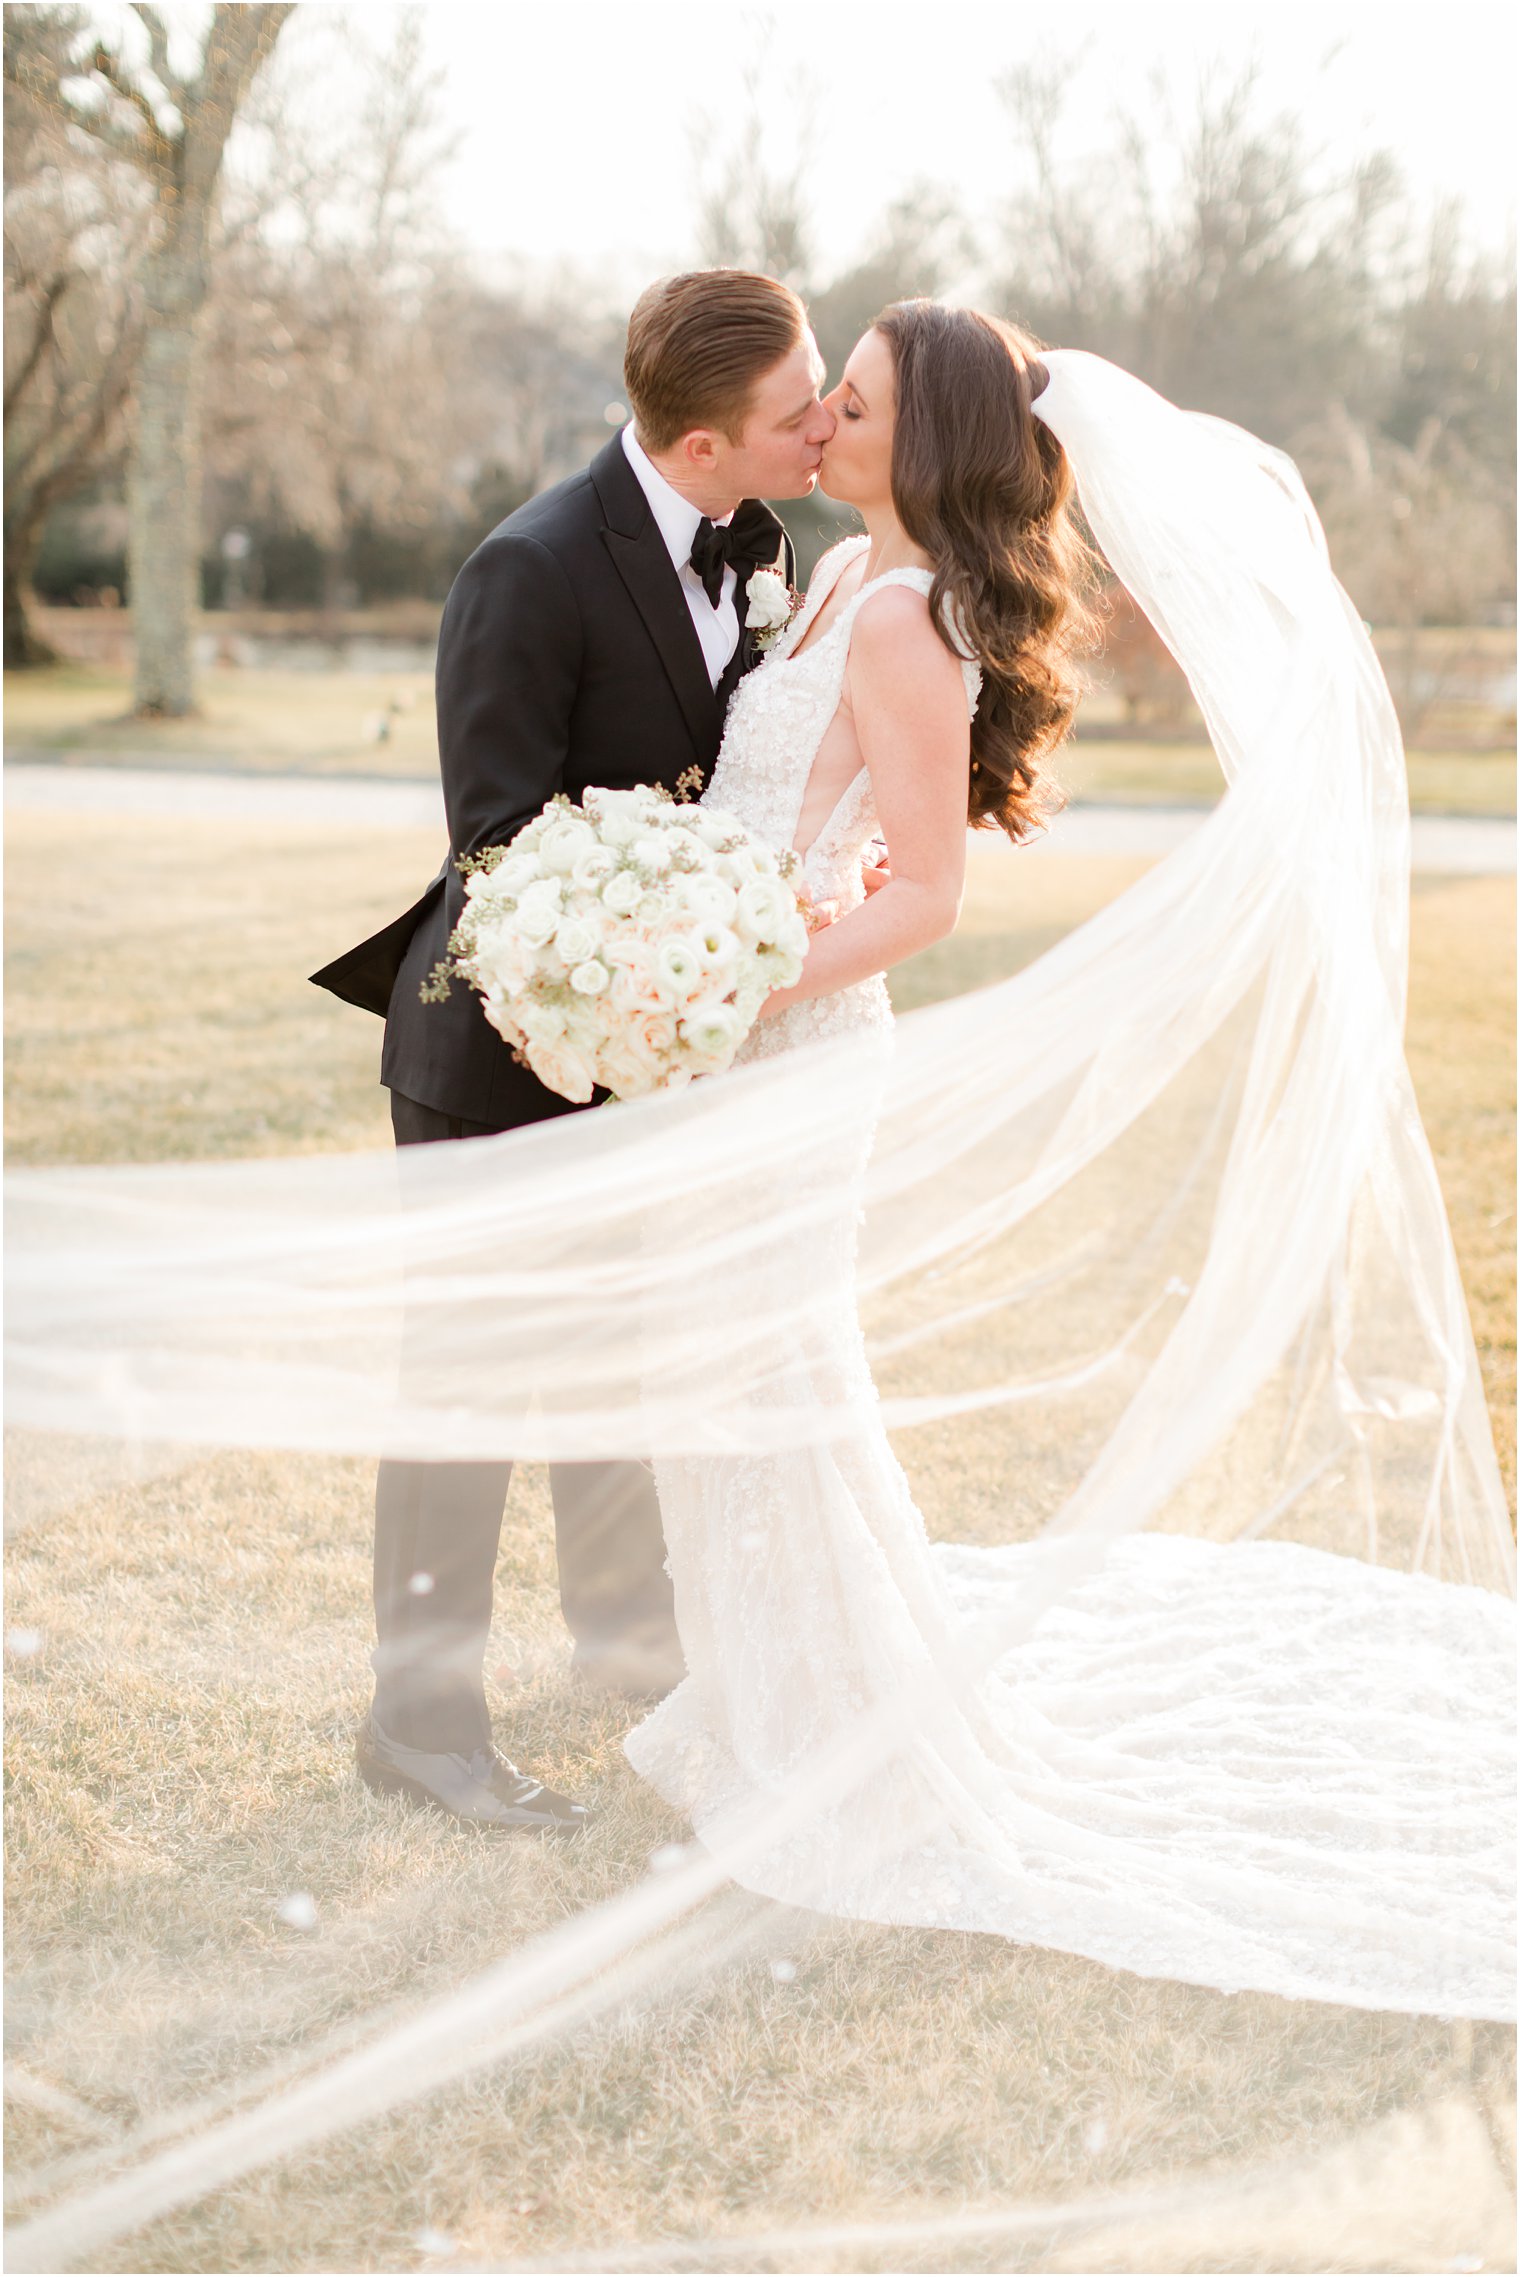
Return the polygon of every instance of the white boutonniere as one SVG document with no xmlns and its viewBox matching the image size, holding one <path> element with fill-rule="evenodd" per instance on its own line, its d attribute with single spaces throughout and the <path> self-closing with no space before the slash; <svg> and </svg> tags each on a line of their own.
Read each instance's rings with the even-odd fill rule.
<svg viewBox="0 0 1520 2277">
<path fill-rule="evenodd" d="M 782 575 L 776 569 L 758 569 L 750 577 L 747 588 L 746 626 L 761 651 L 772 647 L 789 626 L 802 606 L 802 597 L 790 588 Z"/>
</svg>

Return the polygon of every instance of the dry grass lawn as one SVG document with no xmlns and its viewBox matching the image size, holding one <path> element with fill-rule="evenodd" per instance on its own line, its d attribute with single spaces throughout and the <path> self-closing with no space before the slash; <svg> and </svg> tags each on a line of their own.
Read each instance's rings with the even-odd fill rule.
<svg viewBox="0 0 1520 2277">
<path fill-rule="evenodd" d="M 708 1910 L 734 1955 L 712 1975 L 335 2137 L 124 2236 L 80 2265 L 101 2270 L 284 2271 L 567 2265 L 578 2249 L 610 2269 L 642 2266 L 876 2269 L 1420 2269 L 1506 2265 L 1500 2174 L 1510 2075 L 1508 2033 L 1152 1983 L 996 1941 L 832 1925 L 735 1897 Z M 140 1489 L 95 1498 L 12 1541 L 7 1621 L 46 1640 L 10 1670 L 10 2151 L 21 2218 L 108 2170 L 121 2142 L 372 2015 L 458 1984 L 521 1938 L 632 1882 L 678 1829 L 623 1765 L 619 1719 L 570 1687 L 555 1604 L 546 1484 L 531 1470 L 514 1486 L 499 1578 L 493 1705 L 503 1746 L 598 1805 L 595 1829 L 569 1852 L 484 1840 L 366 1796 L 346 1759 L 366 1690 L 368 1465 L 227 1454 Z M 9 829 L 11 1157 L 24 1162 L 343 1149 L 384 1142 L 376 1025 L 303 985 L 311 966 L 394 909 L 432 872 L 432 841 L 399 833 L 360 838 L 114 820 L 84 829 L 25 814 Z M 1423 881 L 1416 897 L 1411 1057 L 1450 1204 L 1499 1432 L 1513 1476 L 1512 883 Z M 1138 864 L 1041 861 L 978 868 L 961 936 L 901 976 L 900 1000 L 917 1002 L 1013 970 L 1122 888 Z M 1008 2235 L 934 2229 L 969 2208 L 1067 2200 L 1182 2176 L 1223 2185 L 1173 2219 L 1117 2217 L 1076 2242 L 1053 2221 Z M 279 1903 L 298 1890 L 316 1901 L 314 1928 L 285 1927 Z M 857 2231 L 787 2247 L 766 2232 L 833 2226 Z M 1287 2164 L 1264 2184 L 1234 2178 L 1272 2158 Z"/>
<path fill-rule="evenodd" d="M 433 780 L 437 765 L 432 676 L 420 671 L 353 672 L 212 667 L 202 673 L 200 716 L 173 722 L 131 719 L 130 684 L 124 673 L 74 662 L 46 670 L 5 674 L 6 746 L 27 756 L 67 751 L 89 754 L 92 763 L 376 775 Z M 1197 735 L 1187 740 L 1128 740 L 1117 725 L 1112 701 L 1097 696 L 1082 717 L 1102 725 L 1102 733 L 1080 733 L 1062 755 L 1057 772 L 1077 800 L 1134 803 L 1213 803 L 1222 781 L 1210 746 Z M 1513 815 L 1517 799 L 1512 720 L 1507 748 L 1500 728 L 1496 748 L 1413 747 L 1408 756 L 1411 802 L 1418 811 Z M 388 740 L 376 743 L 368 731 L 371 722 L 390 707 Z"/>
</svg>

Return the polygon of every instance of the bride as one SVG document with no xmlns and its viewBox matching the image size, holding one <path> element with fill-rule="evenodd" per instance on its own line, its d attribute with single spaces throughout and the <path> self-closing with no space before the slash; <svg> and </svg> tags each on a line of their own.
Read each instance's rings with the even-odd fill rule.
<svg viewBox="0 0 1520 2277">
<path fill-rule="evenodd" d="M 1504 1969 L 1501 1827 L 1507 1763 L 1463 1662 L 1476 1593 L 1285 1542 L 1229 1547 L 1146 1533 L 1092 1564 L 1048 1620 L 1034 1619 L 1049 1548 L 933 1548 L 877 1412 L 854 1302 L 853 1224 L 841 1219 L 825 1249 L 778 1247 L 775 1285 L 805 1273 L 832 1292 L 774 1355 L 774 1397 L 866 1417 L 847 1435 L 774 1453 L 661 1458 L 655 1470 L 688 1677 L 624 1742 L 631 1763 L 710 1840 L 738 1851 L 737 1879 L 772 1898 L 867 1920 L 999 1932 L 1153 1975 L 1379 2005 L 1481 2010 Z M 977 313 L 918 301 L 890 308 L 858 343 L 828 404 L 838 423 L 820 481 L 867 524 L 820 562 L 804 607 L 736 696 L 706 802 L 802 857 L 808 892 L 835 920 L 814 936 L 801 980 L 771 997 L 739 1057 L 752 1061 L 892 1021 L 883 971 L 951 930 L 962 894 L 967 820 L 1026 835 L 1046 804 L 1039 763 L 1071 721 L 1085 551 L 1071 517 L 1072 472 L 1044 408 L 1050 373 L 1016 329 Z M 861 857 L 878 834 L 887 842 L 890 881 L 866 895 Z M 807 1794 L 793 1826 L 777 1835 L 775 1803 Z M 770 1810 L 770 1832 L 746 1843 L 745 1819 Z M 1483 1607 L 1502 1657 L 1502 1606 Z"/>
<path fill-rule="evenodd" d="M 822 926 L 796 986 L 777 995 L 721 1080 L 465 1145 L 410 1148 L 404 1184 L 387 1156 L 20 1172 L 10 1184 L 12 1419 L 44 1436 L 98 1431 L 133 1449 L 211 1442 L 473 1462 L 653 1457 L 688 1676 L 625 1741 L 632 1765 L 692 1822 L 714 1872 L 821 1913 L 994 1933 L 1150 1975 L 1379 2008 L 1490 2018 L 1510 2014 L 1511 1538 L 1451 1236 L 1403 1054 L 1409 832 L 1403 755 L 1386 688 L 1292 464 L 1233 426 L 1181 412 L 1097 357 L 1045 350 L 977 313 L 912 302 L 887 310 L 848 359 L 823 479 L 867 526 L 824 558 L 804 606 L 738 691 L 706 802 L 797 851 Z M 1023 837 L 1048 806 L 1040 763 L 1070 723 L 1087 562 L 1074 497 L 1107 561 L 1187 672 L 1228 789 L 1180 849 L 1013 979 L 892 1021 L 883 973 L 955 924 L 970 819 Z M 936 1433 L 934 1540 L 892 1449 L 895 1430 Z M 655 1902 L 636 1886 L 613 1925 L 630 1950 Z M 868 895 L 861 860 L 880 835 L 889 870 Z"/>
</svg>

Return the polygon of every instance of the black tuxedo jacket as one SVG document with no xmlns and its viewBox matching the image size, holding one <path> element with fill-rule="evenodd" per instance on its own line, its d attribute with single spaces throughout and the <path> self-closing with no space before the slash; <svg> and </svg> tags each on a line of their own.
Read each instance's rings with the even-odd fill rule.
<svg viewBox="0 0 1520 2277">
<path fill-rule="evenodd" d="M 511 839 L 557 791 L 578 801 L 587 788 L 676 783 L 695 764 L 706 781 L 717 755 L 728 698 L 760 653 L 747 629 L 747 580 L 742 575 L 734 597 L 741 629 L 739 648 L 715 693 L 671 556 L 617 435 L 589 465 L 509 516 L 483 541 L 457 574 L 442 616 L 436 666 L 437 727 L 450 854 L 420 900 L 379 933 L 311 976 L 316 984 L 386 1019 L 381 1082 L 414 1101 L 464 1119 L 505 1129 L 568 1111 L 572 1104 L 543 1086 L 489 1027 L 474 989 L 456 981 L 445 1003 L 423 1005 L 418 991 L 441 957 L 464 902 L 456 858 Z M 795 572 L 791 543 L 777 520 L 775 565 L 791 583 Z"/>
</svg>

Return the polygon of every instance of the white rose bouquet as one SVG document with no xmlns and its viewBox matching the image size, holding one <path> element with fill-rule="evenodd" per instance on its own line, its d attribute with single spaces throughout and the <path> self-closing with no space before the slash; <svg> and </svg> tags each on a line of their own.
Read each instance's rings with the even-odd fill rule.
<svg viewBox="0 0 1520 2277">
<path fill-rule="evenodd" d="M 440 1000 L 457 977 L 479 990 L 487 1020 L 542 1082 L 565 1098 L 585 1104 L 598 1084 L 623 1100 L 727 1069 L 769 992 L 797 981 L 810 930 L 791 879 L 801 866 L 792 853 L 774 854 L 728 813 L 676 801 L 661 787 L 587 790 L 580 806 L 560 794 L 510 842 L 462 863 L 467 901 L 444 958 L 422 991 L 425 1002 Z"/>
</svg>

